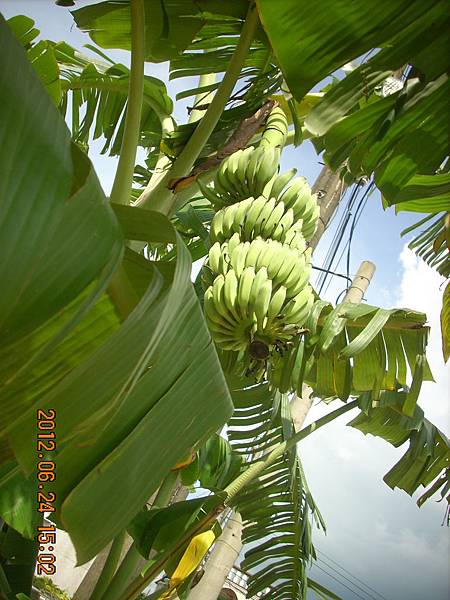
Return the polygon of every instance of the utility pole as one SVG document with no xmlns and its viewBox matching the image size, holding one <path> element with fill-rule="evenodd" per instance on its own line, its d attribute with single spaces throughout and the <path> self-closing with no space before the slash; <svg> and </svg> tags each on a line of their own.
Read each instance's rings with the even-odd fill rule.
<svg viewBox="0 0 450 600">
<path fill-rule="evenodd" d="M 357 304 L 361 303 L 365 293 L 371 281 L 375 271 L 375 265 L 369 261 L 363 261 L 360 266 L 342 302 L 349 302 Z M 291 410 L 291 415 L 293 422 L 295 432 L 299 431 L 302 427 L 313 402 L 312 389 L 308 386 L 304 384 L 301 397 L 294 394 L 290 404 Z"/>
<path fill-rule="evenodd" d="M 342 197 L 347 187 L 339 177 L 339 175 L 333 171 L 325 164 L 312 187 L 312 192 L 317 194 L 319 203 L 320 211 L 316 232 L 310 242 L 311 247 L 315 249 L 319 241 L 332 219 Z"/>
<path fill-rule="evenodd" d="M 217 600 L 229 573 L 236 562 L 242 547 L 242 518 L 238 512 L 232 511 L 231 515 L 222 533 L 214 545 L 206 563 L 204 573 L 200 581 L 192 590 L 187 600 Z"/>
</svg>

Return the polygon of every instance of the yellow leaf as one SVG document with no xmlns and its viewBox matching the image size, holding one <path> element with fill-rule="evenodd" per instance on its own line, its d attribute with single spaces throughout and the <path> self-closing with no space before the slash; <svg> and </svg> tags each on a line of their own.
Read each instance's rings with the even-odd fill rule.
<svg viewBox="0 0 450 600">
<path fill-rule="evenodd" d="M 197 569 L 207 552 L 215 540 L 215 535 L 212 530 L 208 530 L 192 538 L 179 563 L 171 577 L 168 590 L 160 597 L 160 600 L 168 600 L 171 596 L 174 589 L 178 586 L 190 575 Z"/>
</svg>

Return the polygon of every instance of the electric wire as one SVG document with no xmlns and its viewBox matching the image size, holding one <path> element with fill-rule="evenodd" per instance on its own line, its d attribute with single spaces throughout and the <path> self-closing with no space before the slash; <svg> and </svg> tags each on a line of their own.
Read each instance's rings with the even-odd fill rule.
<svg viewBox="0 0 450 600">
<path fill-rule="evenodd" d="M 324 268 L 331 269 L 333 265 L 336 255 L 342 243 L 347 226 L 351 219 L 353 207 L 359 195 L 362 186 L 359 183 L 354 185 L 350 197 L 347 203 L 347 206 L 342 216 L 336 231 L 331 245 L 324 262 Z M 319 294 L 327 289 L 323 289 L 327 279 L 327 275 L 324 275 L 320 283 L 318 291 Z"/>
<path fill-rule="evenodd" d="M 351 201 L 351 197 L 347 202 L 347 206 L 340 218 L 336 231 L 329 247 L 326 255 L 324 261 L 324 267 L 329 267 L 330 259 L 334 250 L 336 239 L 338 233 L 342 227 L 345 217 L 349 209 L 349 205 Z M 319 286 L 323 285 L 323 282 L 326 278 L 323 276 L 319 276 L 318 280 L 316 285 Z M 339 200 L 342 202 L 346 195 L 348 190 L 346 190 Z"/>
<path fill-rule="evenodd" d="M 353 237 L 354 232 L 357 224 L 367 202 L 367 200 L 374 186 L 374 181 L 372 180 L 364 192 L 362 196 L 356 209 L 352 223 L 350 229 L 349 239 L 347 244 L 348 248 L 347 253 L 346 269 L 347 277 L 349 277 L 350 267 L 351 245 Z"/>
<path fill-rule="evenodd" d="M 361 583 L 366 587 L 376 594 L 383 600 L 388 600 L 385 596 L 354 575 L 339 563 L 321 550 L 317 548 L 315 548 L 318 553 L 323 555 L 324 556 L 331 562 L 338 566 L 339 568 L 347 573 L 352 577 Z"/>
<path fill-rule="evenodd" d="M 336 264 L 336 269 L 339 265 L 345 252 L 347 251 L 346 272 L 349 279 L 350 273 L 351 244 L 354 232 L 364 210 L 371 192 L 374 186 L 374 182 L 372 181 L 367 188 L 356 209 L 353 221 L 351 226 L 349 238 L 344 246 Z M 335 302 L 337 305 L 342 296 L 349 289 L 347 288 L 340 292 Z M 330 284 L 331 278 L 328 284 L 324 291 L 326 292 Z"/>
<path fill-rule="evenodd" d="M 335 568 L 322 559 L 318 557 L 318 559 L 317 560 L 324 564 L 326 567 L 330 569 L 336 573 L 341 577 L 347 581 L 356 588 L 363 592 L 365 594 L 370 598 L 373 600 L 379 600 L 374 595 L 367 591 L 356 583 L 351 580 L 350 578 L 345 575 L 341 573 Z M 353 574 L 352 577 L 354 577 Z"/>
<path fill-rule="evenodd" d="M 334 272 L 327 269 L 325 269 L 312 265 L 312 269 L 315 270 L 317 270 L 321 272 L 328 273 L 334 276 L 338 277 L 343 278 L 351 282 L 352 281 L 350 277 L 343 274 Z"/>
<path fill-rule="evenodd" d="M 326 270 L 332 273 L 331 268 L 335 262 L 336 256 L 343 239 L 347 225 L 350 221 L 352 214 L 353 217 L 350 228 L 349 236 L 334 267 L 336 270 L 339 265 L 347 249 L 347 271 L 346 276 L 350 280 L 350 261 L 351 243 L 354 232 L 363 212 L 370 194 L 374 185 L 373 180 L 364 191 L 361 197 L 359 197 L 362 188 L 361 184 L 356 184 L 343 216 L 335 234 L 331 256 L 325 259 L 324 264 L 327 268 Z M 318 293 L 326 293 L 331 283 L 332 279 L 328 277 L 328 282 L 326 281 L 327 277 L 322 279 L 322 284 Z M 347 290 L 348 288 L 339 293 L 336 303 Z M 353 213 L 353 205 L 357 206 Z"/>
<path fill-rule="evenodd" d="M 357 198 L 360 188 L 359 184 L 354 184 L 351 189 L 350 195 L 347 201 L 347 205 L 342 214 L 324 262 L 324 267 L 330 269 L 334 261 L 335 257 L 343 238 L 346 229 L 352 214 L 353 206 Z M 321 280 L 319 294 L 322 290 L 327 278 L 325 275 Z"/>
<path fill-rule="evenodd" d="M 314 563 L 314 567 L 320 570 L 326 574 L 328 576 L 336 581 L 342 586 L 346 588 L 353 594 L 362 600 L 367 600 L 367 598 L 362 596 L 357 592 L 351 588 L 346 584 L 330 573 L 325 569 L 324 569 L 320 566 L 316 563 Z"/>
<path fill-rule="evenodd" d="M 333 244 L 335 240 L 336 234 L 335 232 L 335 235 L 329 247 L 326 255 L 324 261 L 324 267 L 328 262 L 329 258 L 331 255 Z M 342 223 L 345 216 L 345 210 L 344 213 L 341 215 L 339 223 L 336 232 L 342 225 Z M 346 189 L 343 194 L 342 193 L 338 202 L 342 202 L 347 194 L 348 189 L 347 191 Z M 320 276 L 318 279 L 316 286 L 320 285 L 321 282 L 324 276 Z M 347 200 L 347 204 L 348 206 L 348 202 Z"/>
</svg>

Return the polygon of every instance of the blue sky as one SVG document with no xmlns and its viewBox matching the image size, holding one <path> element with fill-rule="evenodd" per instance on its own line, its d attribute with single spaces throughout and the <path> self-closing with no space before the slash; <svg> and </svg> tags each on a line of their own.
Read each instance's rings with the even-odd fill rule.
<svg viewBox="0 0 450 600">
<path fill-rule="evenodd" d="M 395 449 L 378 439 L 364 436 L 359 432 L 345 426 L 350 419 L 347 415 L 307 438 L 302 444 L 300 451 L 313 495 L 327 522 L 328 536 L 316 535 L 315 540 L 324 560 L 329 556 L 390 600 L 446 600 L 449 594 L 448 565 L 449 551 L 447 530 L 441 526 L 444 506 L 431 501 L 419 510 L 412 499 L 400 490 L 391 491 L 381 479 L 403 452 L 405 448 Z M 395 214 L 393 209 L 383 211 L 378 193 L 374 193 L 369 199 L 354 236 L 351 255 L 350 274 L 354 273 L 362 260 L 372 260 L 377 268 L 374 279 L 366 295 L 368 303 L 386 307 L 403 306 L 427 312 L 432 330 L 429 357 L 437 384 L 426 384 L 421 393 L 420 403 L 428 417 L 449 435 L 448 394 L 449 370 L 444 366 L 440 350 L 439 317 L 443 280 L 407 250 L 399 232 L 419 218 L 407 213 Z M 58 41 L 63 39 L 78 48 L 91 40 L 77 30 L 67 9 L 55 6 L 53 0 L 0 0 L 0 9 L 7 18 L 17 14 L 26 14 L 34 19 L 43 37 Z M 286 150 L 283 156 L 282 169 L 294 167 L 312 183 L 322 166 L 310 142 L 306 142 L 299 148 Z M 107 194 L 114 176 L 116 160 L 99 155 L 100 143 L 93 143 L 91 157 Z M 345 598 L 358 597 L 317 569 L 313 569 L 313 576 Z M 334 231 L 333 224 L 323 238 L 313 258 L 313 264 L 320 267 Z M 343 279 L 334 279 L 324 297 L 333 302 L 346 285 Z M 167 82 L 168 65 L 147 65 L 146 72 Z M 179 123 L 187 119 L 186 107 L 188 101 L 176 105 L 175 117 Z M 172 97 L 187 85 L 183 79 L 167 84 Z M 128 64 L 128 52 L 107 51 L 113 59 Z M 328 409 L 318 405 L 311 412 L 308 420 L 314 420 Z M 334 269 L 345 273 L 344 261 Z M 91 3 L 78 0 L 77 6 Z M 318 562 L 327 570 L 324 562 Z M 370 597 L 357 590 L 365 598 Z"/>
</svg>

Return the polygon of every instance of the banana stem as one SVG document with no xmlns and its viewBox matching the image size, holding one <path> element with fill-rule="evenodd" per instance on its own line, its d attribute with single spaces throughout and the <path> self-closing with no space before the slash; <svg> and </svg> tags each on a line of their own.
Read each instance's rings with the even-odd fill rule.
<svg viewBox="0 0 450 600">
<path fill-rule="evenodd" d="M 142 557 L 133 541 L 125 556 L 111 581 L 110 582 L 107 590 L 104 590 L 104 595 L 102 595 L 101 600 L 116 600 L 121 597 L 121 595 L 129 579 L 137 568 L 140 560 Z"/>
<path fill-rule="evenodd" d="M 156 187 L 160 181 L 169 170 L 173 162 L 171 158 L 161 151 L 160 153 L 153 172 L 146 189 L 150 191 Z M 161 121 L 162 129 L 162 136 L 172 133 L 174 130 L 174 122 L 171 116 L 167 116 Z"/>
<path fill-rule="evenodd" d="M 131 64 L 128 99 L 124 130 L 119 161 L 110 197 L 111 202 L 126 205 L 130 203 L 130 196 L 138 142 L 139 140 L 144 81 L 145 41 L 145 15 L 144 0 L 131 0 Z"/>
<path fill-rule="evenodd" d="M 195 107 L 202 104 L 206 104 L 212 100 L 214 92 L 208 91 L 207 92 L 199 93 L 196 95 L 193 108 L 190 114 L 188 122 L 191 123 L 199 121 L 202 117 L 205 111 L 201 110 L 197 110 Z M 201 88 L 212 84 L 216 82 L 216 73 L 202 74 L 199 79 L 199 88 Z"/>
<path fill-rule="evenodd" d="M 207 514 L 200 520 L 187 532 L 168 550 L 142 575 L 135 579 L 128 587 L 120 598 L 120 600 L 134 600 L 139 593 L 144 590 L 147 585 L 165 568 L 167 564 L 183 547 L 187 543 L 198 533 L 202 531 L 208 526 L 213 523 L 219 514 L 216 509 Z"/>
<path fill-rule="evenodd" d="M 132 575 L 136 570 L 142 557 L 137 548 L 134 541 L 130 546 L 123 560 L 114 576 L 111 580 L 107 591 L 107 595 L 103 596 L 103 600 L 115 600 L 119 599 Z M 179 474 L 175 471 L 170 471 L 163 481 L 158 491 L 152 504 L 152 508 L 162 508 L 168 505 Z"/>
<path fill-rule="evenodd" d="M 152 503 L 152 508 L 162 508 L 168 505 L 170 499 L 178 478 L 178 471 L 170 471 L 166 476 L 161 485 Z"/>
<path fill-rule="evenodd" d="M 103 595 L 107 590 L 119 562 L 126 535 L 123 530 L 113 541 L 105 563 L 89 600 L 100 600 Z"/>
<path fill-rule="evenodd" d="M 226 487 L 224 491 L 227 494 L 226 503 L 230 507 L 233 499 L 248 483 L 254 479 L 265 469 L 272 464 L 287 451 L 314 431 L 327 424 L 336 418 L 358 406 L 358 401 L 354 400 L 335 410 L 307 426 L 287 440 L 279 444 L 259 461 L 255 463 Z"/>
<path fill-rule="evenodd" d="M 187 175 L 191 170 L 195 162 L 214 129 L 223 111 L 237 81 L 244 63 L 258 24 L 258 15 L 255 5 L 251 3 L 237 46 L 228 66 L 227 70 L 221 83 L 204 116 L 171 168 L 152 190 L 145 189 L 136 204 L 142 207 L 150 208 L 169 215 L 176 201 L 176 197 L 169 188 L 170 181 Z"/>
</svg>

